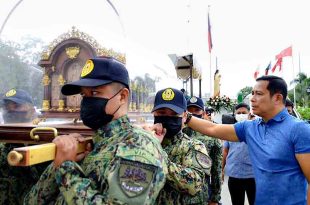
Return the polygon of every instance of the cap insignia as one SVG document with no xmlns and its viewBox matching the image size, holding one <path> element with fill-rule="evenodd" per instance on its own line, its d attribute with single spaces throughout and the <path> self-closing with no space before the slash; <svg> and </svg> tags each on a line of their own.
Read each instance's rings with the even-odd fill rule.
<svg viewBox="0 0 310 205">
<path fill-rule="evenodd" d="M 87 60 L 87 61 L 84 66 L 81 73 L 81 77 L 84 77 L 92 72 L 94 68 L 94 64 L 92 60 Z"/>
<path fill-rule="evenodd" d="M 169 88 L 165 90 L 162 94 L 162 99 L 166 101 L 169 101 L 174 99 L 175 95 L 174 91 L 171 89 Z"/>
<path fill-rule="evenodd" d="M 5 97 L 10 97 L 16 95 L 16 90 L 14 89 L 12 89 L 5 94 L 7 96 Z"/>
<path fill-rule="evenodd" d="M 196 103 L 197 102 L 197 98 L 196 97 L 192 97 L 190 100 L 191 103 Z"/>
</svg>

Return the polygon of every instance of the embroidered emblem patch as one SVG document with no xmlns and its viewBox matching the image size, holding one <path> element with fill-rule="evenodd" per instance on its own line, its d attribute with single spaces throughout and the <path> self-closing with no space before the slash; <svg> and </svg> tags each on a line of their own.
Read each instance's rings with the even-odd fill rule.
<svg viewBox="0 0 310 205">
<path fill-rule="evenodd" d="M 87 60 L 87 61 L 84 66 L 81 73 L 81 77 L 84 77 L 93 71 L 94 68 L 94 64 L 92 60 Z"/>
<path fill-rule="evenodd" d="M 139 195 L 143 193 L 150 185 L 152 181 L 157 168 L 158 167 L 138 162 L 131 161 L 129 160 L 121 159 L 118 176 L 121 188 L 124 193 L 129 197 L 134 197 Z"/>
<path fill-rule="evenodd" d="M 209 156 L 198 151 L 196 151 L 196 160 L 201 167 L 205 169 L 206 169 L 210 168 L 212 164 L 211 165 L 211 160 Z"/>
<path fill-rule="evenodd" d="M 196 97 L 192 97 L 190 100 L 191 103 L 196 103 L 197 102 L 197 98 Z"/>
<path fill-rule="evenodd" d="M 162 94 L 162 99 L 166 101 L 169 101 L 174 99 L 175 94 L 173 90 L 169 88 L 165 90 Z"/>
<path fill-rule="evenodd" d="M 6 94 L 5 93 L 6 97 L 10 97 L 15 95 L 16 94 L 16 90 L 14 89 L 9 90 Z"/>
</svg>

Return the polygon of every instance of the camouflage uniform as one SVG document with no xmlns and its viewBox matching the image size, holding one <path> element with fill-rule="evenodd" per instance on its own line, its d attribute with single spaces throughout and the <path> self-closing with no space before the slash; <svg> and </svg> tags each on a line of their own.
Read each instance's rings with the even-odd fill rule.
<svg viewBox="0 0 310 205">
<path fill-rule="evenodd" d="M 161 205 L 164 204 L 207 204 L 208 198 L 208 190 L 206 178 L 210 174 L 211 162 L 204 145 L 200 141 L 191 139 L 185 134 L 180 132 L 172 139 L 164 138 L 162 145 L 168 156 L 168 169 L 169 173 L 167 176 L 167 182 L 164 188 L 161 192 L 156 203 Z"/>
<path fill-rule="evenodd" d="M 131 125 L 127 116 L 123 116 L 98 130 L 93 139 L 94 143 L 94 150 L 80 163 L 66 161 L 57 169 L 53 168 L 52 164 L 47 168 L 36 185 L 32 189 L 25 199 L 25 204 L 114 204 L 154 204 L 159 192 L 165 184 L 167 169 L 164 156 L 166 156 L 160 145 L 159 141 L 146 131 L 136 128 Z"/>
<path fill-rule="evenodd" d="M 210 193 L 209 200 L 213 202 L 217 202 L 219 203 L 221 199 L 221 190 L 222 178 L 221 180 L 222 174 L 222 147 L 221 143 L 218 139 L 209 137 L 200 133 L 195 131 L 188 127 L 187 127 L 183 129 L 184 133 L 185 133 L 192 138 L 196 139 L 202 142 L 203 142 L 207 149 L 209 155 L 212 161 L 210 180 L 209 193 Z"/>
<path fill-rule="evenodd" d="M 20 147 L 16 144 L 2 144 L 1 142 L 0 147 L 0 204 L 7 205 L 15 205 L 22 204 L 24 197 L 27 193 L 29 191 L 29 187 L 32 187 L 38 180 L 40 176 L 44 170 L 47 166 L 47 164 L 42 164 L 34 166 L 28 167 L 13 167 L 8 164 L 7 159 L 7 155 L 13 148 Z"/>
</svg>

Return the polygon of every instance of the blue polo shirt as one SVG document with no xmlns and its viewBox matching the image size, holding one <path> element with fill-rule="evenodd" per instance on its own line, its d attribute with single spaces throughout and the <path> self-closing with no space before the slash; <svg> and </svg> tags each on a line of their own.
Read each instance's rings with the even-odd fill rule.
<svg viewBox="0 0 310 205">
<path fill-rule="evenodd" d="M 254 178 L 252 166 L 249 155 L 248 151 L 248 147 L 246 143 L 244 142 L 231 142 L 225 141 L 223 145 L 223 147 L 227 148 L 229 149 L 228 154 L 226 160 L 225 170 L 225 174 L 230 177 L 246 179 L 249 178 Z"/>
<path fill-rule="evenodd" d="M 237 123 L 234 126 L 237 135 L 240 141 L 248 144 L 250 158 L 251 158 L 254 174 L 256 181 L 256 205 L 264 205 L 268 204 L 275 205 L 306 205 L 307 187 L 307 181 L 294 154 L 310 153 L 310 125 L 288 114 L 287 110 L 284 109 L 272 119 L 265 123 L 261 118 L 251 121 L 245 121 Z"/>
</svg>

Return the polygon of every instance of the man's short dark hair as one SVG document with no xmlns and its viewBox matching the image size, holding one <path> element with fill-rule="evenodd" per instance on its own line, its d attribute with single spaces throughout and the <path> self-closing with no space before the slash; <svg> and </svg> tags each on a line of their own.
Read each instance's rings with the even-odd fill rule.
<svg viewBox="0 0 310 205">
<path fill-rule="evenodd" d="M 277 93 L 281 94 L 283 97 L 283 103 L 285 104 L 286 99 L 287 95 L 287 85 L 285 81 L 281 78 L 276 76 L 269 75 L 267 76 L 263 76 L 256 79 L 257 83 L 259 81 L 267 81 L 269 82 L 267 87 L 267 91 L 268 89 L 270 93 L 270 96 L 272 96 Z"/>
<path fill-rule="evenodd" d="M 210 113 L 210 114 L 214 112 L 215 110 L 211 107 L 205 107 L 205 111 L 206 113 Z"/>
<path fill-rule="evenodd" d="M 243 107 L 247 109 L 249 112 L 250 110 L 250 106 L 248 104 L 244 103 L 240 103 L 235 106 L 235 110 L 236 110 Z"/>
<path fill-rule="evenodd" d="M 287 107 L 288 106 L 292 106 L 290 107 L 294 108 L 294 106 L 293 102 L 288 99 L 286 99 L 285 107 L 286 106 Z"/>
</svg>

